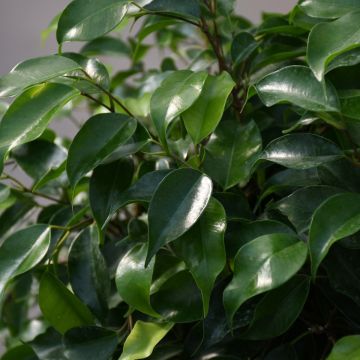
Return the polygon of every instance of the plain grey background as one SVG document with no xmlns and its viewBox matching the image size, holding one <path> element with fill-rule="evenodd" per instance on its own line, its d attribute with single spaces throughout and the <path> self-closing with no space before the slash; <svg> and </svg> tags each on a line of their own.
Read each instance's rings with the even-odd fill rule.
<svg viewBox="0 0 360 360">
<path fill-rule="evenodd" d="M 65 8 L 70 0 L 0 0 L 0 75 L 7 73 L 11 68 L 19 62 L 29 58 L 54 53 L 58 50 L 53 36 L 43 47 L 41 43 L 41 32 L 56 14 Z M 282 12 L 287 12 L 296 4 L 297 0 L 237 0 L 237 12 L 256 22 L 259 20 L 261 11 Z M 66 45 L 65 50 L 76 49 L 76 45 Z"/>
</svg>

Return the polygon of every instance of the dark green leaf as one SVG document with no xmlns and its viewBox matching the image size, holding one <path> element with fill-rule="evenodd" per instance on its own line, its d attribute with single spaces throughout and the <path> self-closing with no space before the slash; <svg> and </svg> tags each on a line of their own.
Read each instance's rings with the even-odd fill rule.
<svg viewBox="0 0 360 360">
<path fill-rule="evenodd" d="M 10 106 L 0 123 L 0 147 L 6 147 L 10 150 L 19 145 L 36 139 L 42 134 L 57 111 L 63 107 L 66 103 L 80 93 L 77 90 L 66 85 L 53 83 L 48 83 L 35 86 L 27 90 L 18 97 Z"/>
<path fill-rule="evenodd" d="M 81 53 L 92 56 L 96 55 L 119 56 L 126 56 L 130 55 L 130 50 L 127 44 L 120 39 L 113 37 L 108 36 L 104 36 L 93 40 L 88 43 L 81 49 Z"/>
<path fill-rule="evenodd" d="M 122 20 L 126 14 L 127 10 L 128 0 L 98 0 L 94 1 L 90 0 L 74 0 L 65 8 L 60 17 L 56 35 L 58 43 L 62 43 L 68 41 L 88 41 L 99 37 L 113 30 Z"/>
<path fill-rule="evenodd" d="M 357 0 L 335 0 L 337 1 L 329 0 L 305 0 L 299 5 L 308 15 L 312 17 L 327 18 L 331 19 L 340 17 L 354 10 L 358 10 L 360 6 L 360 2 Z"/>
<path fill-rule="evenodd" d="M 235 313 L 245 301 L 254 296 L 278 287 L 290 279 L 303 265 L 307 256 L 307 249 L 306 244 L 293 235 L 283 234 L 272 234 L 259 237 L 241 247 L 234 260 L 234 277 L 224 292 L 224 304 L 228 319 L 231 323 Z"/>
<path fill-rule="evenodd" d="M 4 290 L 9 281 L 16 276 L 26 272 L 38 264 L 45 255 L 50 244 L 50 228 L 46 225 L 40 225 L 38 224 L 19 231 L 15 233 L 5 240 L 0 249 L 0 298 L 2 298 L 4 294 Z"/>
<path fill-rule="evenodd" d="M 7 351 L 1 358 L 1 360 L 37 360 L 39 359 L 29 345 L 19 345 Z"/>
<path fill-rule="evenodd" d="M 355 193 L 344 193 L 342 194 L 334 195 L 320 205 L 314 213 L 310 227 L 310 232 L 309 245 L 312 269 L 312 276 L 315 277 L 318 267 L 328 252 L 331 246 L 337 241 L 353 234 L 360 230 L 360 195 Z"/>
<path fill-rule="evenodd" d="M 108 308 L 107 300 L 110 294 L 110 279 L 107 267 L 104 258 L 99 249 L 99 240 L 97 235 L 97 231 L 93 228 L 87 228 L 81 232 L 71 245 L 68 261 L 69 277 L 71 286 L 74 292 L 92 311 L 98 318 L 102 319 L 106 316 Z"/>
<path fill-rule="evenodd" d="M 235 66 L 239 65 L 239 64 L 247 59 L 254 51 L 258 46 L 258 45 L 254 37 L 250 33 L 246 32 L 241 32 L 234 37 L 231 48 L 231 55 Z"/>
<path fill-rule="evenodd" d="M 342 360 L 346 359 L 351 360 L 355 360 L 360 357 L 360 335 L 351 335 L 342 338 L 336 342 L 330 354 L 327 358 L 327 360 Z"/>
<path fill-rule="evenodd" d="M 122 145 L 128 141 L 134 133 L 136 129 L 136 120 L 128 116 L 115 113 L 107 113 L 93 116 L 88 120 L 75 137 L 70 147 L 67 164 L 67 172 L 72 188 L 76 185 L 80 179 L 97 166 L 106 161 L 108 157 Z"/>
<path fill-rule="evenodd" d="M 323 80 L 327 64 L 337 56 L 356 47 L 360 46 L 360 32 L 357 25 L 360 20 L 360 11 L 355 11 L 344 16 L 339 19 L 329 23 L 321 23 L 315 26 L 310 33 L 308 41 L 307 59 L 308 63 L 314 74 L 319 81 Z M 329 37 L 332 41 L 326 41 Z"/>
<path fill-rule="evenodd" d="M 299 133 L 286 135 L 272 141 L 265 149 L 259 159 L 270 161 L 292 169 L 297 169 L 302 170 L 318 166 L 343 157 L 342 151 L 332 142 L 327 139 L 311 133 Z"/>
<path fill-rule="evenodd" d="M 214 131 L 222 117 L 227 99 L 231 92 L 235 84 L 230 75 L 226 72 L 225 72 L 218 76 L 209 75 L 206 80 L 200 95 L 191 107 L 182 114 L 183 119 L 187 130 L 195 144 L 199 143 Z"/>
<path fill-rule="evenodd" d="M 203 302 L 203 307 L 204 317 L 207 315 L 209 306 L 210 296 L 215 283 L 216 278 L 220 274 L 224 267 L 226 262 L 226 258 L 224 242 L 224 234 L 226 226 L 226 216 L 225 211 L 220 202 L 212 198 L 201 216 L 194 226 L 182 236 L 176 240 L 174 244 L 176 251 L 183 258 L 195 280 L 202 294 Z"/>
<path fill-rule="evenodd" d="M 25 89 L 30 86 L 38 84 L 81 68 L 78 63 L 64 57 L 56 55 L 41 57 L 27 60 L 19 64 L 14 68 L 13 68 L 9 74 L 0 78 L 0 97 L 16 96 Z"/>
<path fill-rule="evenodd" d="M 107 329 L 93 326 L 94 327 L 84 327 L 71 329 L 64 334 L 64 342 L 65 354 L 68 359 L 85 360 L 106 360 L 110 359 L 117 347 L 118 339 L 116 332 L 108 330 Z"/>
<path fill-rule="evenodd" d="M 166 78 L 158 89 L 154 93 L 151 99 L 150 109 L 152 120 L 162 143 L 166 144 L 166 131 L 170 123 L 178 116 L 190 107 L 197 99 L 200 95 L 208 75 L 204 72 L 195 73 L 188 70 L 181 70 L 173 73 Z"/>
<path fill-rule="evenodd" d="M 211 195 L 212 189 L 212 182 L 208 177 L 197 171 L 192 169 L 178 169 L 167 175 L 157 188 L 150 203 L 148 215 L 149 219 L 149 245 L 146 265 L 159 249 L 164 245 L 176 239 L 186 232 L 198 219 L 206 207 Z"/>
<path fill-rule="evenodd" d="M 303 277 L 295 277 L 285 284 L 278 288 L 266 294 L 264 298 L 260 301 L 256 307 L 254 317 L 249 328 L 242 337 L 253 340 L 258 340 L 271 338 L 279 336 L 286 332 L 297 318 L 302 310 L 308 295 L 310 284 L 310 278 Z"/>
<path fill-rule="evenodd" d="M 151 355 L 155 347 L 166 335 L 170 331 L 174 324 L 170 323 L 156 323 L 146 322 L 138 320 L 135 325 L 131 332 L 127 338 L 124 344 L 123 352 L 119 360 L 134 360 L 146 358 Z"/>
<path fill-rule="evenodd" d="M 72 293 L 67 288 L 63 283 L 48 272 L 45 272 L 41 279 L 39 291 L 39 305 L 44 318 L 58 331 L 63 334 L 71 328 L 89 325 L 93 325 L 94 321 L 93 316 L 87 307 Z"/>
<path fill-rule="evenodd" d="M 309 68 L 298 65 L 293 65 L 278 70 L 266 76 L 258 82 L 255 86 L 261 100 L 266 106 L 272 106 L 281 102 L 289 102 L 310 111 L 322 111 L 339 112 L 340 108 L 339 101 L 335 89 L 328 82 L 325 87 L 318 81 Z"/>
<path fill-rule="evenodd" d="M 161 13 L 165 13 L 174 14 L 187 17 L 198 19 L 201 15 L 199 3 L 197 0 L 183 0 L 180 2 L 176 2 L 169 0 L 153 0 L 151 3 L 145 6 L 145 9 L 152 12 Z"/>
<path fill-rule="evenodd" d="M 242 125 L 234 121 L 223 121 L 218 127 L 208 143 L 206 147 L 206 156 L 204 164 L 204 170 L 212 179 L 218 183 L 225 189 L 227 189 L 239 183 L 243 185 L 247 183 L 249 179 L 253 160 L 261 149 L 261 136 L 258 127 L 253 120 L 246 125 Z"/>
<path fill-rule="evenodd" d="M 117 201 L 121 197 L 131 184 L 134 172 L 134 165 L 132 160 L 128 159 L 119 159 L 118 161 L 108 164 L 102 165 L 96 168 L 93 173 L 90 182 L 89 197 L 91 208 L 98 226 L 101 228 L 107 223 L 113 213 L 114 205 Z"/>
</svg>

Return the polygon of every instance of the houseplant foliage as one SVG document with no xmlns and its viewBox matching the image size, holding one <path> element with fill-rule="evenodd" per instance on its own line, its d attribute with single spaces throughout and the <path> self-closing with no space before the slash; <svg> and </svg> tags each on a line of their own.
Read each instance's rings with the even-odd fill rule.
<svg viewBox="0 0 360 360">
<path fill-rule="evenodd" d="M 0 95 L 13 101 L 1 101 L 0 144 L 1 161 L 0 214 L 0 279 L 2 336 L 7 350 L 1 359 L 88 359 L 104 360 L 161 359 L 360 359 L 360 169 L 360 59 L 360 1 L 304 0 L 287 15 L 267 13 L 258 27 L 234 12 L 234 0 L 135 1 L 121 0 L 74 0 L 52 21 L 44 36 L 55 32 L 59 47 L 57 54 L 24 61 L 0 79 Z M 71 139 L 62 137 L 48 125 L 79 117 L 77 109 L 85 106 L 89 115 Z M 116 72 L 104 64 L 110 59 L 113 64 L 125 57 L 128 67 Z M 32 180 L 26 186 L 13 171 L 18 166 Z M 151 69 L 146 60 L 150 50 L 156 53 L 157 67 Z M 82 42 L 79 53 L 66 51 L 69 42 Z"/>
</svg>

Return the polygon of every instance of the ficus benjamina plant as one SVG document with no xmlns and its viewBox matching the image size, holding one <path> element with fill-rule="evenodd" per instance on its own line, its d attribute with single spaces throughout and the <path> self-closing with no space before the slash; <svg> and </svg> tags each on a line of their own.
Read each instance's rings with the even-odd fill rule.
<svg viewBox="0 0 360 360">
<path fill-rule="evenodd" d="M 0 79 L 1 112 L 0 133 L 0 285 L 2 360 L 102 360 L 171 359 L 360 360 L 360 0 L 301 0 L 289 14 L 265 13 L 257 27 L 234 11 L 236 0 L 73 0 L 50 24 L 43 37 L 55 33 L 59 47 L 50 55 L 23 61 Z M 61 136 L 59 131 L 69 119 L 78 127 L 73 137 Z M 69 42 L 81 42 L 78 53 L 66 51 Z M 157 66 L 149 66 L 149 50 Z"/>
</svg>

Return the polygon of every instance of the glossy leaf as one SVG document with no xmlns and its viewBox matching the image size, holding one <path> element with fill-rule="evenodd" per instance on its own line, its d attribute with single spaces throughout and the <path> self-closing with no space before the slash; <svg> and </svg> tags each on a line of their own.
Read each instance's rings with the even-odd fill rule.
<svg viewBox="0 0 360 360">
<path fill-rule="evenodd" d="M 327 64 L 337 56 L 360 45 L 360 33 L 357 24 L 360 20 L 360 11 L 355 11 L 343 16 L 339 19 L 329 23 L 322 23 L 315 26 L 310 33 L 308 41 L 307 59 L 308 63 L 314 74 L 319 81 L 323 80 Z M 326 39 L 331 38 L 331 42 L 326 41 Z"/>
<path fill-rule="evenodd" d="M 88 41 L 99 37 L 109 32 L 117 26 L 122 20 L 126 16 L 128 0 L 74 0 L 68 5 L 62 13 L 59 19 L 56 36 L 59 44 L 68 41 Z"/>
<path fill-rule="evenodd" d="M 249 180 L 252 163 L 258 153 L 261 149 L 262 140 L 259 130 L 255 122 L 251 120 L 247 125 L 242 125 L 234 121 L 222 121 L 211 138 L 206 146 L 206 155 L 204 165 L 204 170 L 212 179 L 218 183 L 225 189 L 227 189 L 239 183 L 244 184 Z"/>
<path fill-rule="evenodd" d="M 327 139 L 314 134 L 306 133 L 299 133 L 286 135 L 272 141 L 265 149 L 259 159 L 270 161 L 292 169 L 297 169 L 302 170 L 318 166 L 338 159 L 344 156 L 343 155 L 342 151 L 332 142 Z"/>
<path fill-rule="evenodd" d="M 206 80 L 203 88 L 199 97 L 190 108 L 183 113 L 182 116 L 185 126 L 195 145 L 200 142 L 214 131 L 222 117 L 225 107 L 226 102 L 235 84 L 230 75 L 226 72 L 225 72 L 218 76 L 209 75 Z"/>
<path fill-rule="evenodd" d="M 336 342 L 330 354 L 327 358 L 327 360 L 341 360 L 346 359 L 353 360 L 357 359 L 360 355 L 360 335 L 351 335 L 342 338 Z"/>
<path fill-rule="evenodd" d="M 326 83 L 325 87 L 318 81 L 309 68 L 303 66 L 296 65 L 283 68 L 267 75 L 258 82 L 255 87 L 258 94 L 262 102 L 267 106 L 272 106 L 281 102 L 289 102 L 304 109 L 312 111 L 338 112 L 340 109 L 339 101 L 335 90 L 330 83 Z"/>
<path fill-rule="evenodd" d="M 147 244 L 137 244 L 122 258 L 117 268 L 116 275 L 116 284 L 118 292 L 123 300 L 129 305 L 137 310 L 154 317 L 158 317 L 158 315 L 151 306 L 150 301 L 150 293 L 155 259 L 152 259 L 147 267 L 145 267 L 145 263 L 147 252 Z"/>
<path fill-rule="evenodd" d="M 323 18 L 329 18 L 331 19 L 340 17 L 352 11 L 359 9 L 360 3 L 358 0 L 339 0 L 335 1 L 329 0 L 305 0 L 299 5 L 309 16 Z"/>
<path fill-rule="evenodd" d="M 127 142 L 135 132 L 136 128 L 136 120 L 128 116 L 114 113 L 108 113 L 92 116 L 85 124 L 76 135 L 70 147 L 67 163 L 67 173 L 72 187 L 75 187 L 79 180 L 89 172 L 102 163 L 121 145 Z"/>
<path fill-rule="evenodd" d="M 184 0 L 180 2 L 174 2 L 170 0 L 152 0 L 149 4 L 145 6 L 145 9 L 152 12 L 161 13 L 168 13 L 198 19 L 201 15 L 199 3 L 197 0 Z"/>
<path fill-rule="evenodd" d="M 220 202 L 212 198 L 201 216 L 194 226 L 182 236 L 174 243 L 175 249 L 184 260 L 193 276 L 202 294 L 204 318 L 208 312 L 210 297 L 216 279 L 223 269 L 226 262 L 226 258 L 224 242 L 224 234 L 226 226 L 226 216 L 225 211 Z"/>
<path fill-rule="evenodd" d="M 89 197 L 91 208 L 97 223 L 100 228 L 106 223 L 113 212 L 114 205 L 130 185 L 132 181 L 134 170 L 134 163 L 129 159 L 120 159 L 115 162 L 108 164 L 102 165 L 96 168 L 93 173 L 90 182 Z"/>
<path fill-rule="evenodd" d="M 56 55 L 36 58 L 24 61 L 12 69 L 10 73 L 0 78 L 0 97 L 5 97 L 18 95 L 25 89 L 29 87 L 57 77 L 81 68 L 79 64 L 65 57 Z"/>
<path fill-rule="evenodd" d="M 68 261 L 69 277 L 71 286 L 74 292 L 92 311 L 100 320 L 106 316 L 108 308 L 107 300 L 110 293 L 110 279 L 107 267 L 103 256 L 99 248 L 99 240 L 95 228 L 87 228 L 80 233 L 74 241 L 70 249 Z"/>
<path fill-rule="evenodd" d="M 120 360 L 134 360 L 146 358 L 151 355 L 155 347 L 166 335 L 170 331 L 174 324 L 172 323 L 156 323 L 146 322 L 138 320 L 135 325 L 133 329 L 127 338 L 124 344 L 123 352 L 119 359 Z"/>
<path fill-rule="evenodd" d="M 65 104 L 77 95 L 79 95 L 78 91 L 66 85 L 53 83 L 48 83 L 35 86 L 27 90 L 18 97 L 10 106 L 0 123 L 0 147 L 6 147 L 10 150 L 16 146 L 34 140 L 40 136 L 46 128 L 57 111 L 62 108 Z"/>
<path fill-rule="evenodd" d="M 44 317 L 57 331 L 63 334 L 71 328 L 89 325 L 93 325 L 94 321 L 93 316 L 87 307 L 72 293 L 67 288 L 63 283 L 48 272 L 45 272 L 41 278 L 39 292 L 39 306 Z"/>
<path fill-rule="evenodd" d="M 190 169 L 178 169 L 167 175 L 157 188 L 150 203 L 148 214 L 149 220 L 149 245 L 146 266 L 160 248 L 164 245 L 178 238 L 192 227 L 205 209 L 210 198 L 212 190 L 212 182 L 208 177 L 197 171 Z"/>
<path fill-rule="evenodd" d="M 162 83 L 160 87 L 155 91 L 151 99 L 150 107 L 151 117 L 160 139 L 162 143 L 166 144 L 166 132 L 169 125 L 174 119 L 190 107 L 197 99 L 200 95 L 208 75 L 204 72 L 195 73 L 188 70 L 183 70 L 181 71 L 177 71 L 168 76 Z"/>
<path fill-rule="evenodd" d="M 250 33 L 246 32 L 242 32 L 240 33 L 234 37 L 231 48 L 231 55 L 235 66 L 246 60 L 254 51 L 258 46 L 258 45 L 255 39 Z"/>
<path fill-rule="evenodd" d="M 107 360 L 112 356 L 116 349 L 118 342 L 118 338 L 116 332 L 102 328 L 94 326 L 90 327 L 72 328 L 64 334 L 64 342 L 65 354 L 68 359 L 87 360 Z"/>
<path fill-rule="evenodd" d="M 3 298 L 5 288 L 9 281 L 15 277 L 28 271 L 38 264 L 46 254 L 50 244 L 50 230 L 48 226 L 37 224 L 16 232 L 4 241 L 0 248 L 0 298 Z"/>
<path fill-rule="evenodd" d="M 87 43 L 81 50 L 83 54 L 92 56 L 96 55 L 119 56 L 126 56 L 130 55 L 130 50 L 127 44 L 120 39 L 113 37 L 107 36 L 97 38 Z"/>
<path fill-rule="evenodd" d="M 355 193 L 345 193 L 343 194 L 334 195 L 320 205 L 314 213 L 310 227 L 309 247 L 312 266 L 312 276 L 315 277 L 318 267 L 328 252 L 331 246 L 337 241 L 353 234 L 360 230 L 360 195 Z"/>
<path fill-rule="evenodd" d="M 307 256 L 307 248 L 304 242 L 298 240 L 296 236 L 285 234 L 271 234 L 259 237 L 253 240 L 242 247 L 237 254 L 234 261 L 234 275 L 232 280 L 224 292 L 224 305 L 228 319 L 231 323 L 235 313 L 244 302 L 254 296 L 278 287 L 290 279 L 303 265 Z"/>
<path fill-rule="evenodd" d="M 286 332 L 300 314 L 307 298 L 309 292 L 310 282 L 310 278 L 300 277 L 295 277 L 280 287 L 266 294 L 256 307 L 254 317 L 249 328 L 242 337 L 248 339 L 257 340 L 271 338 L 279 336 Z"/>
</svg>

